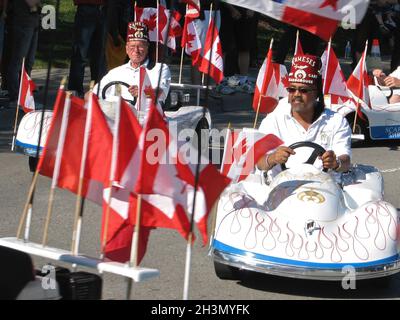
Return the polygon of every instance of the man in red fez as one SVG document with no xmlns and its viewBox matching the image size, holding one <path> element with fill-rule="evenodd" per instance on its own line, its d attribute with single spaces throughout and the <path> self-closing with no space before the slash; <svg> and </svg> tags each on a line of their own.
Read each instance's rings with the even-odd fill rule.
<svg viewBox="0 0 400 320">
<path fill-rule="evenodd" d="M 348 171 L 350 167 L 351 151 L 351 130 L 346 119 L 331 110 L 325 108 L 322 87 L 322 80 L 320 72 L 321 62 L 318 57 L 309 55 L 302 55 L 293 57 L 291 70 L 288 76 L 288 109 L 281 105 L 264 119 L 261 124 L 259 130 L 266 134 L 272 133 L 284 141 L 284 145 L 278 148 L 259 161 L 258 165 L 259 169 L 270 171 L 273 177 L 282 170 L 280 164 L 285 164 L 291 156 L 296 154 L 299 149 L 294 150 L 288 147 L 295 142 L 308 141 L 319 144 L 327 151 L 320 156 L 313 165 L 317 167 L 342 172 Z"/>
<path fill-rule="evenodd" d="M 147 25 L 143 22 L 135 21 L 128 24 L 126 47 L 126 52 L 129 58 L 129 62 L 123 65 L 110 70 L 100 81 L 100 95 L 103 96 L 103 89 L 109 83 L 116 81 L 120 81 L 126 83 L 129 87 L 121 86 L 121 97 L 128 101 L 134 101 L 134 106 L 137 110 L 137 101 L 140 76 L 140 67 L 145 67 L 152 87 L 155 91 L 159 83 L 160 87 L 158 101 L 163 103 L 168 95 L 171 78 L 171 74 L 167 64 L 155 63 L 149 59 L 149 37 Z M 115 85 L 105 90 L 105 97 L 115 95 Z M 97 93 L 97 85 L 93 88 L 93 92 Z M 144 111 L 148 111 L 149 105 L 144 107 Z M 157 80 L 160 76 L 160 81 Z"/>
</svg>

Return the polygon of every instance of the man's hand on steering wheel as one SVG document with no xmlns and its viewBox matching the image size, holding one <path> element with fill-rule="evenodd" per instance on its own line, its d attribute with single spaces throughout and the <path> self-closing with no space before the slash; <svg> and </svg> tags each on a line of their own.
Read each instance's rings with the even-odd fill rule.
<svg viewBox="0 0 400 320">
<path fill-rule="evenodd" d="M 134 86 L 130 86 L 128 89 L 129 93 L 135 98 L 139 97 L 138 96 L 138 86 L 136 85 L 132 85 Z"/>
<path fill-rule="evenodd" d="M 275 152 L 274 152 L 268 156 L 268 165 L 273 166 L 279 164 L 283 164 L 287 162 L 289 157 L 296 154 L 294 150 L 288 147 L 284 146 L 281 146 L 277 148 Z"/>
<path fill-rule="evenodd" d="M 338 168 L 339 164 L 337 161 L 337 158 L 333 150 L 327 150 L 323 155 L 319 157 L 322 161 L 324 170 L 325 169 L 332 169 L 334 170 Z"/>
</svg>

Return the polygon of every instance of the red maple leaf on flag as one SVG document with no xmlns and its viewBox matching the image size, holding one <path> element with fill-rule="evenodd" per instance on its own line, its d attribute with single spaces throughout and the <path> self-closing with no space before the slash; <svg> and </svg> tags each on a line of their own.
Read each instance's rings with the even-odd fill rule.
<svg viewBox="0 0 400 320">
<path fill-rule="evenodd" d="M 143 22 L 148 26 L 149 30 L 149 31 L 153 31 L 156 27 L 157 21 L 156 22 L 157 16 L 157 14 L 154 14 L 150 15 L 149 19 L 144 19 Z"/>
<path fill-rule="evenodd" d="M 150 97 L 154 102 L 155 98 L 155 93 L 152 87 L 150 86 L 145 86 L 144 90 L 143 91 L 147 97 Z"/>
<path fill-rule="evenodd" d="M 195 38 L 195 35 L 190 33 L 188 33 L 186 39 L 186 43 L 188 47 L 188 48 L 192 48 L 193 47 L 192 42 Z"/>
<path fill-rule="evenodd" d="M 287 88 L 289 85 L 288 75 L 287 75 L 283 77 L 282 76 L 281 81 L 285 88 Z"/>
</svg>

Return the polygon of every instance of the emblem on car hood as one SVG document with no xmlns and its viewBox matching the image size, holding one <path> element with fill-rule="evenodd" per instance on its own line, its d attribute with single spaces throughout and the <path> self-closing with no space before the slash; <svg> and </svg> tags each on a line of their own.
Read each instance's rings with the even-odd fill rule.
<svg viewBox="0 0 400 320">
<path fill-rule="evenodd" d="M 306 190 L 308 191 L 303 191 L 298 194 L 297 197 L 300 200 L 306 202 L 313 202 L 319 204 L 325 202 L 325 197 L 321 194 L 315 191 L 311 190 Z"/>
</svg>

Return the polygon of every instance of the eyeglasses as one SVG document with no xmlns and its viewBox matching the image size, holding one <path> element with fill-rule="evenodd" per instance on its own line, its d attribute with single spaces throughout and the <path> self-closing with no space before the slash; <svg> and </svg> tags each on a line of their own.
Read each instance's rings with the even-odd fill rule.
<svg viewBox="0 0 400 320">
<path fill-rule="evenodd" d="M 306 88 L 302 87 L 298 88 L 292 87 L 288 87 L 285 89 L 289 92 L 287 93 L 291 93 L 291 94 L 296 92 L 297 91 L 298 91 L 302 94 L 306 94 L 313 91 L 316 91 L 316 89 Z"/>
<path fill-rule="evenodd" d="M 146 49 L 146 46 L 144 45 L 131 45 L 127 46 L 128 51 L 129 50 L 133 50 L 138 49 L 140 51 L 142 51 Z"/>
</svg>

